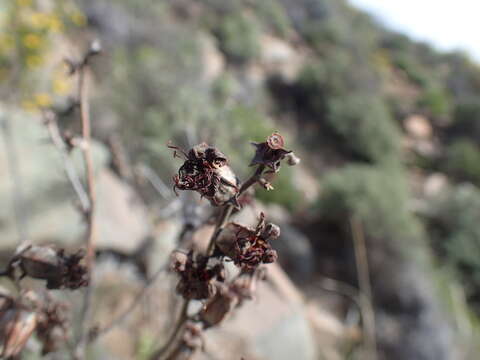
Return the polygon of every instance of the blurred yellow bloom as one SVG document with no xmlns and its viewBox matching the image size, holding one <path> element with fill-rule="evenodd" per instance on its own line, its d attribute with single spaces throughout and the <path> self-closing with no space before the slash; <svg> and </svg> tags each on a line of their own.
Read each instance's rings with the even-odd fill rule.
<svg viewBox="0 0 480 360">
<path fill-rule="evenodd" d="M 51 96 L 45 93 L 37 93 L 39 94 L 35 94 L 34 99 L 35 104 L 39 106 L 37 107 L 46 107 L 51 105 L 52 103 L 52 101 Z"/>
<path fill-rule="evenodd" d="M 44 13 L 40 12 L 32 12 L 28 18 L 28 22 L 32 27 L 37 28 L 43 28 L 46 26 L 47 20 L 48 15 Z"/>
<path fill-rule="evenodd" d="M 32 69 L 33 69 L 39 66 L 43 63 L 43 59 L 40 56 L 36 55 L 29 55 L 28 57 L 27 55 L 26 62 L 27 68 Z"/>
<path fill-rule="evenodd" d="M 3 34 L 1 35 L 0 36 L 0 51 L 6 51 L 11 50 L 14 46 L 14 40 L 12 36 L 10 35 Z"/>
<path fill-rule="evenodd" d="M 65 95 L 70 92 L 71 87 L 69 82 L 64 79 L 60 78 L 58 78 L 54 80 L 53 85 L 53 92 L 58 95 Z"/>
<path fill-rule="evenodd" d="M 32 0 L 16 0 L 17 5 L 20 6 L 30 6 L 32 4 Z"/>
<path fill-rule="evenodd" d="M 83 26 L 87 23 L 86 18 L 84 14 L 77 10 L 75 10 L 70 16 L 71 21 L 76 25 L 79 26 Z"/>
<path fill-rule="evenodd" d="M 38 49 L 42 44 L 42 38 L 38 35 L 33 33 L 29 33 L 23 37 L 22 41 L 25 46 L 26 47 L 30 49 Z"/>
<path fill-rule="evenodd" d="M 47 27 L 53 32 L 59 32 L 63 30 L 63 24 L 58 17 L 52 14 L 48 18 L 48 22 Z"/>
</svg>

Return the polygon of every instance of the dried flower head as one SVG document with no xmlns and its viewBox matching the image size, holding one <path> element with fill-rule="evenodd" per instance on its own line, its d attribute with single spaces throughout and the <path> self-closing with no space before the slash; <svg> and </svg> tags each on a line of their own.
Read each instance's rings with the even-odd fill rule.
<svg viewBox="0 0 480 360">
<path fill-rule="evenodd" d="M 239 301 L 238 297 L 236 293 L 231 291 L 230 287 L 225 284 L 219 283 L 215 285 L 217 286 L 217 290 L 215 294 L 206 304 L 203 308 L 199 315 L 201 320 L 204 324 L 205 328 L 208 328 L 216 325 L 223 321 L 231 311 L 235 308 Z"/>
<path fill-rule="evenodd" d="M 37 325 L 37 314 L 9 296 L 4 294 L 0 294 L 0 345 L 2 345 L 2 349 L 0 353 L 0 358 L 10 358 L 15 357 L 20 354 L 28 340 L 34 331 Z"/>
<path fill-rule="evenodd" d="M 80 263 L 84 255 L 82 250 L 70 255 L 66 255 L 64 249 L 57 250 L 49 246 L 30 246 L 19 253 L 11 262 L 9 266 L 10 268 L 18 266 L 22 272 L 21 279 L 25 276 L 29 276 L 33 278 L 47 280 L 47 289 L 59 289 L 63 288 L 74 289 L 88 285 L 88 273 L 86 267 Z"/>
<path fill-rule="evenodd" d="M 279 170 L 281 161 L 290 154 L 294 154 L 291 151 L 284 149 L 284 139 L 277 131 L 267 138 L 265 142 L 259 143 L 251 143 L 256 147 L 256 151 L 254 157 L 251 162 L 250 166 L 259 165 L 263 165 L 269 167 L 271 171 L 276 172 Z M 289 159 L 288 164 L 291 165 L 295 165 L 295 161 L 290 161 Z M 295 159 L 299 160 L 296 156 Z"/>
<path fill-rule="evenodd" d="M 264 214 L 261 212 L 260 220 L 256 228 L 252 229 L 233 222 L 228 224 L 221 232 L 217 240 L 217 247 L 238 266 L 243 270 L 249 272 L 253 271 L 262 263 L 267 264 L 276 261 L 277 257 L 276 251 L 272 249 L 269 241 L 277 238 L 280 234 L 280 230 L 277 225 L 270 223 L 266 224 L 264 218 Z"/>
<path fill-rule="evenodd" d="M 259 267 L 254 271 L 242 272 L 228 284 L 220 283 L 216 283 L 217 290 L 214 296 L 210 299 L 207 302 L 199 314 L 199 318 L 203 322 L 205 329 L 217 325 L 225 319 L 231 312 L 235 308 L 242 305 L 243 301 L 253 299 L 258 280 L 263 279 L 264 278 L 265 268 Z"/>
<path fill-rule="evenodd" d="M 177 252 L 174 253 L 172 257 L 172 268 L 180 277 L 179 283 L 177 284 L 176 291 L 186 299 L 192 299 L 199 300 L 209 298 L 215 294 L 215 287 L 212 281 L 216 280 L 221 282 L 225 280 L 224 267 L 220 262 L 213 265 L 209 263 L 208 258 L 201 255 L 195 256 L 192 250 L 188 254 L 188 255 Z"/>
<path fill-rule="evenodd" d="M 198 191 L 202 197 L 206 197 L 215 206 L 220 206 L 233 199 L 238 192 L 238 180 L 233 172 L 227 163 L 227 157 L 216 148 L 209 146 L 205 142 L 195 146 L 187 153 L 175 146 L 169 144 L 169 147 L 175 150 L 174 155 L 182 154 L 185 159 L 184 163 L 180 168 L 177 175 L 174 176 L 174 189 Z"/>
</svg>

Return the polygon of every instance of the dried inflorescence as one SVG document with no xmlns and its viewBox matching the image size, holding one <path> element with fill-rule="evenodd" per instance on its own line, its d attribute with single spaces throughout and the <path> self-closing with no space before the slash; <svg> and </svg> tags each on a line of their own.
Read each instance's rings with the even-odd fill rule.
<svg viewBox="0 0 480 360">
<path fill-rule="evenodd" d="M 227 157 L 216 148 L 209 146 L 205 142 L 195 146 L 187 153 L 175 146 L 169 145 L 170 148 L 175 149 L 174 155 L 178 156 L 179 152 L 184 156 L 185 160 L 184 164 L 179 169 L 178 174 L 174 176 L 174 189 L 196 191 L 203 197 L 209 199 L 213 206 L 218 206 L 223 205 L 229 201 L 234 199 L 238 191 L 238 180 L 233 172 L 227 163 Z"/>
<path fill-rule="evenodd" d="M 47 299 L 40 307 L 37 312 L 38 313 L 38 317 L 36 333 L 38 338 L 42 344 L 42 355 L 55 351 L 61 344 L 65 343 L 67 337 L 68 329 L 67 324 L 68 320 L 67 315 L 67 306 L 62 303 L 56 302 L 51 299 Z"/>
<path fill-rule="evenodd" d="M 283 138 L 277 131 L 267 138 L 265 142 L 259 143 L 251 143 L 255 146 L 256 150 L 254 157 L 251 162 L 250 166 L 259 165 L 263 165 L 269 168 L 274 172 L 279 172 L 281 161 L 285 159 L 290 166 L 297 165 L 301 160 L 293 154 L 293 152 L 284 148 L 285 143 Z"/>
<path fill-rule="evenodd" d="M 76 253 L 70 255 L 66 255 L 63 249 L 55 249 L 49 246 L 35 246 L 31 245 L 17 254 L 12 260 L 9 265 L 8 272 L 12 277 L 15 269 L 19 268 L 21 272 L 20 278 L 27 276 L 37 279 L 47 280 L 46 288 L 51 289 L 60 289 L 67 288 L 73 290 L 88 285 L 88 272 L 86 267 L 80 263 L 84 256 L 84 252 L 81 250 Z"/>
<path fill-rule="evenodd" d="M 230 314 L 233 309 L 242 304 L 244 300 L 249 300 L 253 299 L 256 288 L 257 281 L 264 278 L 264 268 L 258 268 L 253 272 L 241 272 L 234 280 L 227 284 L 219 283 L 216 284 L 217 290 L 215 294 L 205 305 L 199 315 L 200 320 L 203 324 L 205 329 L 217 325 L 225 319 Z"/>
<path fill-rule="evenodd" d="M 35 330 L 37 323 L 37 314 L 33 311 L 6 294 L 0 294 L 0 343 L 2 346 L 2 350 L 0 354 L 0 358 L 6 358 L 6 359 L 17 356 L 23 349 L 26 343 Z"/>
<path fill-rule="evenodd" d="M 19 298 L 14 298 L 6 293 L 0 294 L 0 344 L 2 347 L 0 354 L 0 358 L 10 358 L 19 355 L 34 332 L 36 333 L 38 339 L 42 344 L 42 355 L 55 351 L 60 345 L 64 344 L 67 331 L 67 319 L 65 314 L 66 306 L 53 300 L 49 297 L 42 298 L 32 291 L 27 291 L 21 293 Z"/>
<path fill-rule="evenodd" d="M 269 241 L 276 239 L 280 234 L 280 230 L 277 225 L 270 223 L 265 223 L 263 212 L 260 217 L 260 221 L 255 229 L 251 229 L 242 225 L 232 222 L 226 225 L 220 234 L 217 240 L 217 245 L 221 252 L 228 257 L 238 266 L 244 271 L 254 271 L 261 263 L 266 264 L 275 262 L 277 258 L 277 252 L 271 248 Z"/>
<path fill-rule="evenodd" d="M 213 265 L 209 263 L 209 258 L 198 254 L 195 256 L 192 250 L 187 254 L 176 252 L 172 255 L 172 269 L 181 277 L 176 288 L 177 292 L 182 295 L 185 299 L 193 299 L 198 300 L 207 299 L 214 295 L 215 291 L 214 281 L 224 282 L 225 274 L 223 264 L 219 262 Z"/>
</svg>

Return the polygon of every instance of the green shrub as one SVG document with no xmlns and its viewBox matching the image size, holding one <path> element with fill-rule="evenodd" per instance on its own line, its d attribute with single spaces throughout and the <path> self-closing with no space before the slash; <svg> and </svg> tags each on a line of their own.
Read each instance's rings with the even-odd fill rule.
<svg viewBox="0 0 480 360">
<path fill-rule="evenodd" d="M 285 37 L 287 34 L 291 26 L 290 21 L 284 9 L 280 3 L 276 0 L 263 0 L 261 1 L 254 1 L 252 5 L 253 5 L 259 18 L 264 23 L 270 28 L 272 29 L 275 34 L 281 37 Z"/>
<path fill-rule="evenodd" d="M 449 115 L 451 108 L 451 104 L 450 99 L 446 92 L 442 89 L 438 87 L 430 87 L 424 92 L 418 102 L 418 105 L 426 110 L 434 117 L 445 116 Z"/>
<path fill-rule="evenodd" d="M 397 54 L 393 58 L 393 64 L 400 69 L 404 71 L 408 78 L 414 83 L 421 87 L 425 88 L 429 82 L 428 75 L 425 70 L 422 69 L 420 65 L 415 62 L 409 53 L 403 54 Z"/>
<path fill-rule="evenodd" d="M 221 21 L 215 31 L 215 33 L 218 38 L 220 48 L 231 62 L 243 64 L 255 58 L 259 55 L 260 49 L 259 38 L 260 32 L 258 24 L 242 13 L 236 13 L 222 17 Z"/>
<path fill-rule="evenodd" d="M 416 237 L 419 231 L 417 222 L 408 210 L 408 194 L 406 185 L 403 180 L 404 175 L 400 169 L 361 165 L 352 165 L 330 173 L 322 179 L 322 192 L 317 203 L 317 209 L 322 217 L 338 222 L 347 221 L 350 216 L 355 216 L 361 220 L 368 235 L 375 238 L 397 240 Z"/>
<path fill-rule="evenodd" d="M 453 116 L 453 122 L 450 128 L 450 132 L 452 136 L 464 136 L 472 138 L 477 141 L 480 140 L 480 103 L 477 101 L 468 101 L 456 105 Z"/>
<path fill-rule="evenodd" d="M 391 160 L 398 155 L 400 137 L 400 133 L 389 112 L 385 104 L 381 99 L 367 95 L 358 94 L 342 97 L 334 97 L 328 100 L 328 114 L 326 118 L 327 124 L 335 133 L 341 137 L 343 141 L 341 146 L 359 156 L 371 161 Z"/>
<path fill-rule="evenodd" d="M 480 182 L 480 149 L 476 144 L 469 140 L 465 139 L 461 139 L 454 142 L 447 148 L 447 152 L 445 166 L 448 172 L 460 180 L 470 181 L 479 184 Z"/>
<path fill-rule="evenodd" d="M 433 212 L 430 218 L 431 225 L 430 232 L 438 249 L 443 254 L 443 258 L 446 263 L 452 265 L 462 276 L 467 289 L 469 289 L 469 293 L 477 292 L 480 285 L 480 229 L 478 222 L 480 211 L 480 190 L 476 187 L 472 185 L 460 185 L 438 198 L 431 206 Z"/>
</svg>

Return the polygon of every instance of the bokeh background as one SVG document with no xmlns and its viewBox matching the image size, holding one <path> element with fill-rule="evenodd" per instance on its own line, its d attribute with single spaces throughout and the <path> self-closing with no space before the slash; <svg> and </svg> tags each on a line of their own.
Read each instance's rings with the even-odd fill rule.
<svg viewBox="0 0 480 360">
<path fill-rule="evenodd" d="M 74 249 L 84 242 L 85 225 L 75 206 L 75 196 L 64 176 L 61 157 L 50 143 L 39 109 L 47 107 L 66 109 L 77 88 L 62 59 L 78 59 L 92 39 L 100 38 L 104 52 L 92 61 L 91 110 L 95 142 L 94 155 L 98 186 L 99 257 L 95 317 L 100 325 L 125 309 L 151 273 L 165 261 L 185 225 L 198 227 L 210 207 L 189 194 L 173 195 L 171 178 L 179 165 L 166 145 L 169 140 L 186 148 L 204 140 L 217 146 L 229 157 L 230 163 L 242 180 L 249 174 L 248 162 L 254 152 L 249 141 L 260 141 L 277 129 L 285 136 L 287 146 L 303 159 L 299 167 L 284 167 L 273 182 L 276 191 L 257 190 L 254 208 L 243 210 L 242 221 L 254 223 L 259 208 L 282 227 L 282 237 L 275 245 L 279 252 L 281 268 L 272 266 L 273 282 L 261 286 L 257 299 L 245 305 L 219 328 L 206 333 L 207 351 L 197 359 L 332 359 L 444 360 L 478 359 L 480 300 L 480 69 L 478 62 L 462 51 L 447 50 L 410 38 L 377 14 L 375 18 L 344 0 L 0 0 L 0 116 L 1 126 L 0 177 L 0 265 L 6 264 L 20 238 L 26 238 L 35 243 L 54 243 Z M 91 359 L 146 359 L 170 331 L 176 302 L 173 277 L 160 277 L 130 317 L 91 347 Z M 59 122 L 62 130 L 79 134 L 78 113 L 65 111 Z M 32 339 L 24 358 L 38 358 L 38 345 Z M 75 148 L 70 155 L 82 174 L 81 151 Z M 404 13 L 415 13 L 415 5 L 404 1 Z M 65 295 L 74 305 L 80 295 L 75 292 Z M 67 353 L 59 351 L 51 359 L 64 359 Z M 199 240 L 208 229 L 199 227 Z"/>
</svg>

